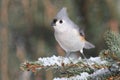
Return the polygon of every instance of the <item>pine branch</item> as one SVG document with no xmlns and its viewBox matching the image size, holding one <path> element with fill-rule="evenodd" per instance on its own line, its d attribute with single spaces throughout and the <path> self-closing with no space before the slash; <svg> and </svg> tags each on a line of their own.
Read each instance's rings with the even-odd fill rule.
<svg viewBox="0 0 120 80">
<path fill-rule="evenodd" d="M 110 62 L 107 61 L 99 57 L 91 58 L 86 61 L 86 60 L 80 58 L 77 60 L 70 58 L 66 58 L 58 56 L 59 57 L 54 56 L 50 57 L 44 58 L 39 58 L 39 60 L 34 62 L 26 62 L 21 65 L 21 69 L 24 70 L 35 72 L 42 69 L 48 70 L 51 69 L 55 71 L 56 71 L 57 74 L 58 72 L 61 77 L 65 77 L 67 78 L 79 75 L 84 72 L 88 73 L 89 75 L 88 80 L 92 78 L 92 79 L 101 78 L 101 80 L 105 78 L 109 78 L 110 77 L 116 73 L 118 73 L 120 67 L 119 65 L 115 63 L 114 65 Z M 88 63 L 87 65 L 88 61 L 91 65 L 91 67 Z M 114 66 L 115 65 L 116 65 L 115 68 Z M 114 74 L 113 72 L 114 70 Z M 116 67 L 117 66 L 117 69 Z"/>
<path fill-rule="evenodd" d="M 120 34 L 112 31 L 106 31 L 105 36 L 104 34 L 105 41 L 109 51 L 113 56 L 114 53 L 114 56 L 120 60 Z"/>
<path fill-rule="evenodd" d="M 21 64 L 21 69 L 24 71 L 29 71 L 36 72 L 43 69 L 47 70 L 51 69 L 52 70 L 56 73 L 59 73 L 59 78 L 55 78 L 52 80 L 120 80 L 120 43 L 120 34 L 108 31 L 105 34 L 105 41 L 108 47 L 108 49 L 104 50 L 101 51 L 99 57 L 91 57 L 91 58 L 86 60 L 84 59 L 79 58 L 77 59 L 63 57 L 59 56 L 55 56 L 43 58 L 39 58 L 38 60 L 33 62 L 27 61 L 25 63 Z"/>
</svg>

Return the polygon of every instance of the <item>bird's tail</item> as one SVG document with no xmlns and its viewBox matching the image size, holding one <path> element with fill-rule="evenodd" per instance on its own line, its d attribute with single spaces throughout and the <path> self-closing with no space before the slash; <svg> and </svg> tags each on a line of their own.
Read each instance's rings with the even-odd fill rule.
<svg viewBox="0 0 120 80">
<path fill-rule="evenodd" d="M 87 49 L 95 48 L 95 46 L 89 42 L 87 41 L 86 40 L 84 48 Z"/>
</svg>

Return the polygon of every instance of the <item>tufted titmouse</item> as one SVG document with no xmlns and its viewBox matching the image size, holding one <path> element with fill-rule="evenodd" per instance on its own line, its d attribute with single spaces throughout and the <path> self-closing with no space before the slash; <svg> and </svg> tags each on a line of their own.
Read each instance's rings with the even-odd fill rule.
<svg viewBox="0 0 120 80">
<path fill-rule="evenodd" d="M 63 7 L 57 14 L 53 20 L 51 24 L 54 29 L 55 32 L 54 33 L 55 38 L 59 44 L 65 51 L 67 54 L 68 57 L 71 51 L 72 52 L 80 51 L 83 55 L 85 57 L 83 53 L 83 48 L 87 49 L 94 48 L 95 46 L 87 41 L 85 40 L 85 36 L 83 30 L 78 27 L 74 22 L 69 19 L 67 12 L 65 7 Z"/>
</svg>

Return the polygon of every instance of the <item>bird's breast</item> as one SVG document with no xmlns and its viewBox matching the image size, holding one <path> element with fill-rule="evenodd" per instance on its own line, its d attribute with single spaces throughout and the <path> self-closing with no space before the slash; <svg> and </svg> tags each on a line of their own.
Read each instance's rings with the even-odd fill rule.
<svg viewBox="0 0 120 80">
<path fill-rule="evenodd" d="M 61 33 L 59 34 L 55 33 L 55 37 L 57 41 L 60 45 L 65 51 L 77 51 L 81 49 L 81 47 L 82 49 L 84 45 L 84 41 L 80 41 L 84 39 L 80 37 L 80 35 L 73 31 L 69 31 L 71 32 L 67 32 Z"/>
</svg>

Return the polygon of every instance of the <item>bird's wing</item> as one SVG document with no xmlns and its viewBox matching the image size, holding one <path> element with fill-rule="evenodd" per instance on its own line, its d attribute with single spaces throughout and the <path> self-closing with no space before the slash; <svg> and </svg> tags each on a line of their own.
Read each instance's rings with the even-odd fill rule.
<svg viewBox="0 0 120 80">
<path fill-rule="evenodd" d="M 80 35 L 81 36 L 85 38 L 84 28 L 82 27 L 78 27 L 78 26 L 74 24 L 74 28 L 76 28 L 76 31 L 77 29 Z"/>
<path fill-rule="evenodd" d="M 81 27 L 80 26 L 79 31 L 80 35 L 84 37 L 85 37 L 84 29 Z"/>
</svg>

